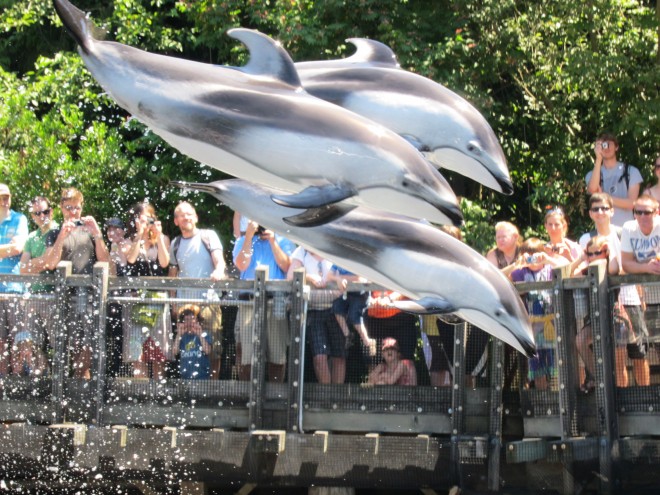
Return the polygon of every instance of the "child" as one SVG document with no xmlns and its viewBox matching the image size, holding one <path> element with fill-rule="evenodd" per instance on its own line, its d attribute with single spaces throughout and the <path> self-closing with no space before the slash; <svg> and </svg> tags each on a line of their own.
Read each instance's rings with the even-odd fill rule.
<svg viewBox="0 0 660 495">
<path fill-rule="evenodd" d="M 210 335 L 202 329 L 203 319 L 200 314 L 200 308 L 196 305 L 189 304 L 182 307 L 178 314 L 178 331 L 173 347 L 180 355 L 179 364 L 180 375 L 182 379 L 207 379 L 211 377 L 210 356 L 212 348 L 212 339 Z"/>
<path fill-rule="evenodd" d="M 340 290 L 344 292 L 341 297 L 337 298 L 333 302 L 331 311 L 334 315 L 337 322 L 347 340 L 347 346 L 351 343 L 349 324 L 354 327 L 362 339 L 366 341 L 364 345 L 368 345 L 370 340 L 362 327 L 362 315 L 367 304 L 368 292 L 345 292 L 349 282 L 367 282 L 365 279 L 333 264 L 328 279 L 329 281 L 334 280 Z"/>
<path fill-rule="evenodd" d="M 526 294 L 525 300 L 532 325 L 535 341 L 537 345 L 537 356 L 529 360 L 529 369 L 528 373 L 529 385 L 539 389 L 547 389 L 550 380 L 557 377 L 557 371 L 554 360 L 555 331 L 554 326 L 554 313 L 550 291 L 532 291 Z M 549 256 L 545 250 L 546 243 L 537 238 L 533 237 L 523 242 L 521 249 L 523 254 L 516 263 L 516 267 L 511 273 L 510 277 L 513 282 L 531 282 L 552 280 L 552 269 L 565 263 L 565 259 L 561 257 Z"/>
<path fill-rule="evenodd" d="M 383 362 L 374 368 L 374 370 L 369 374 L 368 383 L 374 385 L 404 385 L 413 386 L 417 385 L 417 379 L 415 367 L 411 361 L 407 359 L 401 359 L 398 342 L 392 338 L 387 338 L 383 341 L 382 350 Z"/>
</svg>

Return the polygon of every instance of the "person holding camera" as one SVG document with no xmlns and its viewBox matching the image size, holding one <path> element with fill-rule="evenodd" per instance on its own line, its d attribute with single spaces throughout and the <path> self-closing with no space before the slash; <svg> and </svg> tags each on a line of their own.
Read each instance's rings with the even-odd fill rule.
<svg viewBox="0 0 660 495">
<path fill-rule="evenodd" d="M 528 360 L 528 385 L 537 389 L 547 389 L 557 378 L 557 369 L 555 363 L 555 352 L 554 348 L 556 341 L 554 322 L 554 309 L 551 291 L 545 290 L 543 291 L 530 291 L 522 298 L 527 308 L 534 334 L 534 339 L 537 345 L 537 356 Z M 513 282 L 524 282 L 547 281 L 552 279 L 552 270 L 567 263 L 563 257 L 549 255 L 545 249 L 546 244 L 538 238 L 533 237 L 525 240 L 521 247 L 522 255 L 515 264 L 516 268 L 511 273 L 510 277 Z"/>
<path fill-rule="evenodd" d="M 110 255 L 99 226 L 93 216 L 82 216 L 84 199 L 82 193 L 75 188 L 67 188 L 62 191 L 60 205 L 63 217 L 63 222 L 60 228 L 51 230 L 45 240 L 46 247 L 45 258 L 46 268 L 51 270 L 56 268 L 60 261 L 71 261 L 73 274 L 90 275 L 96 261 L 110 262 Z M 68 325 L 70 342 L 72 346 L 74 368 L 73 373 L 75 378 L 90 379 L 90 373 L 92 350 L 93 317 L 94 312 L 88 287 L 77 287 L 73 300 L 73 306 L 68 313 L 69 317 Z"/>
<path fill-rule="evenodd" d="M 589 194 L 604 192 L 612 197 L 614 204 L 614 214 L 612 218 L 612 224 L 622 228 L 623 223 L 631 219 L 632 215 L 633 204 L 639 195 L 643 180 L 641 174 L 637 168 L 631 165 L 625 164 L 618 160 L 617 155 L 619 145 L 616 136 L 604 132 L 597 139 L 594 145 L 595 160 L 593 170 L 586 175 L 587 190 Z"/>
<path fill-rule="evenodd" d="M 285 280 L 291 261 L 291 256 L 296 246 L 292 242 L 251 220 L 247 226 L 245 234 L 236 240 L 233 252 L 234 263 L 240 271 L 240 280 L 254 280 L 256 269 L 260 266 L 267 266 L 269 280 Z M 280 382 L 284 380 L 287 347 L 289 342 L 289 326 L 286 311 L 286 301 L 284 293 L 274 293 L 268 318 L 269 328 L 267 343 L 268 367 L 269 381 Z M 236 340 L 240 345 L 239 380 L 249 380 L 251 376 L 251 366 L 253 358 L 253 350 L 254 332 L 252 323 L 253 315 L 253 305 L 240 305 L 236 324 Z M 246 294 L 240 297 L 250 299 L 250 295 Z"/>
<path fill-rule="evenodd" d="M 150 367 L 153 379 L 162 380 L 165 376 L 165 362 L 171 359 L 171 321 L 169 304 L 159 304 L 155 302 L 151 304 L 147 302 L 129 306 L 130 318 L 124 318 L 122 361 L 132 364 L 133 375 L 137 377 L 150 377 Z M 158 276 L 166 276 L 170 260 L 170 241 L 168 236 L 163 233 L 161 223 L 157 218 L 154 206 L 146 202 L 139 202 L 129 209 L 127 234 L 128 246 L 126 257 L 127 264 L 125 274 L 131 277 Z M 149 291 L 140 294 L 146 299 L 167 298 L 167 292 Z"/>
</svg>

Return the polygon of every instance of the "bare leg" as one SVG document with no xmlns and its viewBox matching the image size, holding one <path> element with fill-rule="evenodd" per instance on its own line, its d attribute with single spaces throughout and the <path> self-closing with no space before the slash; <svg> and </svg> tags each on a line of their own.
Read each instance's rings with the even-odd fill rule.
<svg viewBox="0 0 660 495">
<path fill-rule="evenodd" d="M 313 357 L 313 364 L 315 373 L 318 383 L 323 384 L 327 384 L 331 383 L 331 376 L 328 361 L 328 356 L 324 354 L 320 354 Z"/>
<path fill-rule="evenodd" d="M 0 353 L 1 351 L 0 360 L 0 376 L 5 376 L 7 375 L 10 362 L 11 358 L 10 357 L 10 350 L 7 341 L 3 339 L 0 339 Z"/>
<path fill-rule="evenodd" d="M 90 379 L 91 359 L 91 349 L 85 346 L 81 350 L 79 353 L 74 356 L 74 378 Z"/>
<path fill-rule="evenodd" d="M 331 369 L 331 383 L 336 384 L 343 384 L 345 380 L 346 370 L 346 359 L 344 358 L 330 357 Z"/>
<path fill-rule="evenodd" d="M 245 381 L 249 381 L 251 378 L 251 365 L 239 365 L 238 373 L 239 377 L 239 380 Z"/>
<path fill-rule="evenodd" d="M 626 369 L 627 359 L 627 351 L 625 347 L 617 347 L 615 350 L 615 364 L 616 368 L 615 372 L 616 378 L 616 385 L 619 387 L 624 388 L 629 386 L 627 368 Z"/>
<path fill-rule="evenodd" d="M 148 364 L 140 361 L 135 361 L 137 362 L 133 362 L 133 376 L 137 378 L 146 377 L 148 377 Z"/>
<path fill-rule="evenodd" d="M 635 380 L 637 386 L 650 386 L 650 370 L 649 363 L 647 359 L 633 359 L 632 361 Z"/>
<path fill-rule="evenodd" d="M 154 380 L 156 380 L 160 381 L 164 379 L 165 379 L 165 369 L 164 362 L 158 362 L 154 361 L 152 364 L 152 375 Z"/>
</svg>

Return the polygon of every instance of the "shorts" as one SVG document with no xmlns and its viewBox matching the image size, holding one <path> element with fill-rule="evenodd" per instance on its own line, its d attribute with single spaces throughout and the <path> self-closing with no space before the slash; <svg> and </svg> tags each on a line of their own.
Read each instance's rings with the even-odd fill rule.
<svg viewBox="0 0 660 495">
<path fill-rule="evenodd" d="M 649 340 L 652 342 L 660 342 L 660 304 L 646 304 L 646 310 L 644 314 L 646 326 L 649 333 Z"/>
<path fill-rule="evenodd" d="M 122 311 L 124 330 L 122 357 L 124 362 L 160 362 L 172 359 L 172 329 L 170 304 L 161 304 L 132 303 L 126 305 Z"/>
<path fill-rule="evenodd" d="M 448 323 L 435 317 L 435 324 L 438 330 L 438 335 L 427 335 L 431 350 L 432 355 L 429 370 L 431 372 L 451 371 L 453 369 L 454 353 L 454 336 L 456 324 Z M 462 328 L 463 322 L 460 323 Z"/>
<path fill-rule="evenodd" d="M 349 292 L 343 296 L 334 300 L 331 309 L 332 313 L 336 315 L 345 315 L 347 319 L 347 323 L 354 326 L 359 325 L 362 319 L 363 313 L 367 305 L 368 293 Z"/>
<path fill-rule="evenodd" d="M 55 318 L 53 318 L 53 296 L 40 294 L 39 297 L 30 297 L 25 300 L 25 315 L 24 319 L 25 331 L 29 333 L 33 342 L 38 349 L 45 350 L 49 344 L 52 348 L 55 344 L 55 335 L 53 335 Z"/>
<path fill-rule="evenodd" d="M 346 350 L 345 345 L 346 339 L 334 316 L 330 310 L 309 310 L 307 313 L 307 336 L 310 343 L 312 356 L 323 355 L 339 358 L 346 358 Z"/>
<path fill-rule="evenodd" d="M 268 324 L 266 339 L 268 362 L 274 364 L 285 364 L 288 345 L 290 340 L 290 331 L 288 318 L 275 318 L 271 305 L 269 305 Z M 254 306 L 250 305 L 240 305 L 236 322 L 235 332 L 237 336 L 237 342 L 241 342 L 241 365 L 253 365 L 253 345 L 256 337 L 253 324 L 254 314 Z M 274 314 L 279 314 L 279 307 Z"/>
</svg>

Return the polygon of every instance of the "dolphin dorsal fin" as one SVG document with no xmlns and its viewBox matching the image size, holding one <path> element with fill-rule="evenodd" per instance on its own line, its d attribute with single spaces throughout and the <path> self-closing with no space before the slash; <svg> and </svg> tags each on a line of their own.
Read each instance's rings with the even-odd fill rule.
<svg viewBox="0 0 660 495">
<path fill-rule="evenodd" d="M 346 41 L 354 45 L 358 49 L 355 53 L 344 60 L 345 63 L 358 64 L 368 64 L 389 66 L 395 68 L 400 67 L 395 54 L 390 47 L 378 41 L 364 38 L 349 38 Z"/>
<path fill-rule="evenodd" d="M 229 36 L 242 42 L 248 49 L 250 53 L 250 57 L 248 62 L 245 66 L 236 68 L 245 73 L 255 76 L 268 76 L 273 77 L 282 82 L 297 88 L 302 86 L 292 59 L 280 43 L 259 31 L 242 28 L 234 28 L 226 32 Z"/>
</svg>

